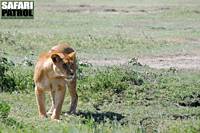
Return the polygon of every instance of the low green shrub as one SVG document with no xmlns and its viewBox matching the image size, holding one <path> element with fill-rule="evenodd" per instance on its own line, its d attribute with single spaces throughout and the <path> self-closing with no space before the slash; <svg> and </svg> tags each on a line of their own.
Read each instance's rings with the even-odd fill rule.
<svg viewBox="0 0 200 133">
<path fill-rule="evenodd" d="M 0 102 L 0 119 L 3 120 L 1 119 L 6 119 L 8 116 L 10 111 L 10 107 L 7 103 L 3 102 Z"/>
<path fill-rule="evenodd" d="M 33 83 L 33 71 L 27 67 L 28 68 L 26 68 L 21 65 L 17 65 L 19 66 L 14 65 L 14 63 L 10 61 L 6 58 L 2 57 L 0 57 L 0 92 L 8 92 L 19 91 L 17 92 L 24 91 L 28 91 L 33 88 L 34 84 Z"/>
<path fill-rule="evenodd" d="M 1 57 L 0 58 L 0 92 L 4 91 L 7 92 L 11 92 L 15 90 L 15 87 L 16 85 L 14 81 L 14 78 L 7 74 L 7 72 L 11 69 L 9 68 L 13 68 L 14 64 L 6 59 L 7 58 Z"/>
<path fill-rule="evenodd" d="M 32 90 L 34 90 L 33 73 L 33 72 L 32 68 L 25 68 L 22 66 L 17 66 L 8 74 L 13 77 L 15 84 L 15 91 L 20 92 L 27 92 L 27 93 L 31 91 Z"/>
<path fill-rule="evenodd" d="M 2 102 L 1 100 L 0 105 L 0 122 L 1 122 L 6 126 L 14 127 L 18 128 L 22 128 L 23 126 L 23 124 L 19 122 L 18 122 L 13 118 L 9 118 L 8 116 L 10 112 L 11 107 L 5 102 Z"/>
</svg>

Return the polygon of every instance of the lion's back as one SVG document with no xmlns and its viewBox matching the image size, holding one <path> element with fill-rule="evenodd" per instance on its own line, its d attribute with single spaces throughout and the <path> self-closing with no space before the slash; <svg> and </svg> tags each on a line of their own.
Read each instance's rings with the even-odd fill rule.
<svg viewBox="0 0 200 133">
<path fill-rule="evenodd" d="M 68 45 L 70 44 L 64 43 L 61 44 L 57 44 L 56 46 L 52 47 L 50 51 L 48 52 L 55 52 L 53 51 L 60 52 L 65 54 L 69 54 L 75 51 Z"/>
</svg>

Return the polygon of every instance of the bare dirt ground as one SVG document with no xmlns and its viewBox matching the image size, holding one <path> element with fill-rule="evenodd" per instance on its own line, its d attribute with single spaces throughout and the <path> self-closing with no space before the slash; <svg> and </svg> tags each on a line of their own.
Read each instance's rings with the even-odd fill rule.
<svg viewBox="0 0 200 133">
<path fill-rule="evenodd" d="M 143 65 L 147 65 L 153 68 L 159 69 L 164 68 L 169 68 L 173 67 L 177 69 L 195 69 L 200 70 L 200 56 L 198 55 L 173 55 L 169 56 L 160 56 L 142 57 L 138 58 L 138 62 L 142 64 Z M 126 64 L 131 60 L 127 59 L 113 59 L 111 60 L 108 59 L 104 60 L 84 60 L 84 62 L 91 63 L 92 65 L 101 66 L 107 66 L 118 65 L 122 65 Z"/>
<path fill-rule="evenodd" d="M 168 68 L 173 67 L 179 69 L 200 69 L 200 56 L 192 55 L 175 55 L 171 56 L 167 56 L 153 57 L 147 57 L 138 59 L 138 61 L 142 64 L 146 64 L 150 66 L 151 67 L 159 69 L 162 68 Z"/>
<path fill-rule="evenodd" d="M 55 5 L 47 4 L 42 4 L 37 8 L 40 10 L 45 10 L 49 11 L 53 10 L 57 12 L 62 12 L 79 13 L 97 13 L 101 12 L 116 13 L 127 13 L 131 14 L 140 13 L 150 13 L 159 12 L 167 10 L 168 10 L 172 7 L 166 6 L 155 6 L 150 8 L 146 7 L 141 9 L 139 9 L 135 6 L 117 6 L 99 5 L 89 5 L 85 4 L 79 5 L 71 5 L 59 4 Z"/>
</svg>

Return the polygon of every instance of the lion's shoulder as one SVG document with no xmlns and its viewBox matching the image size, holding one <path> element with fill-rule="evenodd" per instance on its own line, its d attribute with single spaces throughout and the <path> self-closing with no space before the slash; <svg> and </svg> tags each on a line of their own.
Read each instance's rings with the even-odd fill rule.
<svg viewBox="0 0 200 133">
<path fill-rule="evenodd" d="M 40 81 L 42 77 L 45 72 L 45 70 L 49 68 L 51 64 L 50 55 L 50 54 L 46 52 L 47 53 L 41 53 L 36 63 L 35 69 L 34 72 L 34 80 L 35 82 Z"/>
</svg>

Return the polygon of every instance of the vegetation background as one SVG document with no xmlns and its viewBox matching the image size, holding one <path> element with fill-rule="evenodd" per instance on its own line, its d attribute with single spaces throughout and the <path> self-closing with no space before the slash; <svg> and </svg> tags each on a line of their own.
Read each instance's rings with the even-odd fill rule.
<svg viewBox="0 0 200 133">
<path fill-rule="evenodd" d="M 123 0 L 125 1 L 116 0 L 46 0 L 35 1 L 35 15 L 33 20 L 6 20 L 0 19 L 0 122 L 0 132 L 39 132 L 102 132 L 134 132 L 149 133 L 153 132 L 170 133 L 196 133 L 200 132 L 200 24 L 200 1 L 196 0 Z M 68 111 L 70 101 L 68 93 L 63 106 L 63 113 L 61 123 L 53 122 L 49 118 L 41 120 L 38 116 L 34 92 L 33 75 L 33 68 L 39 54 L 43 51 L 47 51 L 56 43 L 68 42 L 77 51 L 79 68 L 77 72 L 78 74 L 78 88 L 79 99 L 77 115 L 64 116 L 64 112 Z M 50 107 L 50 99 L 47 94 L 46 101 L 48 107 Z"/>
</svg>

